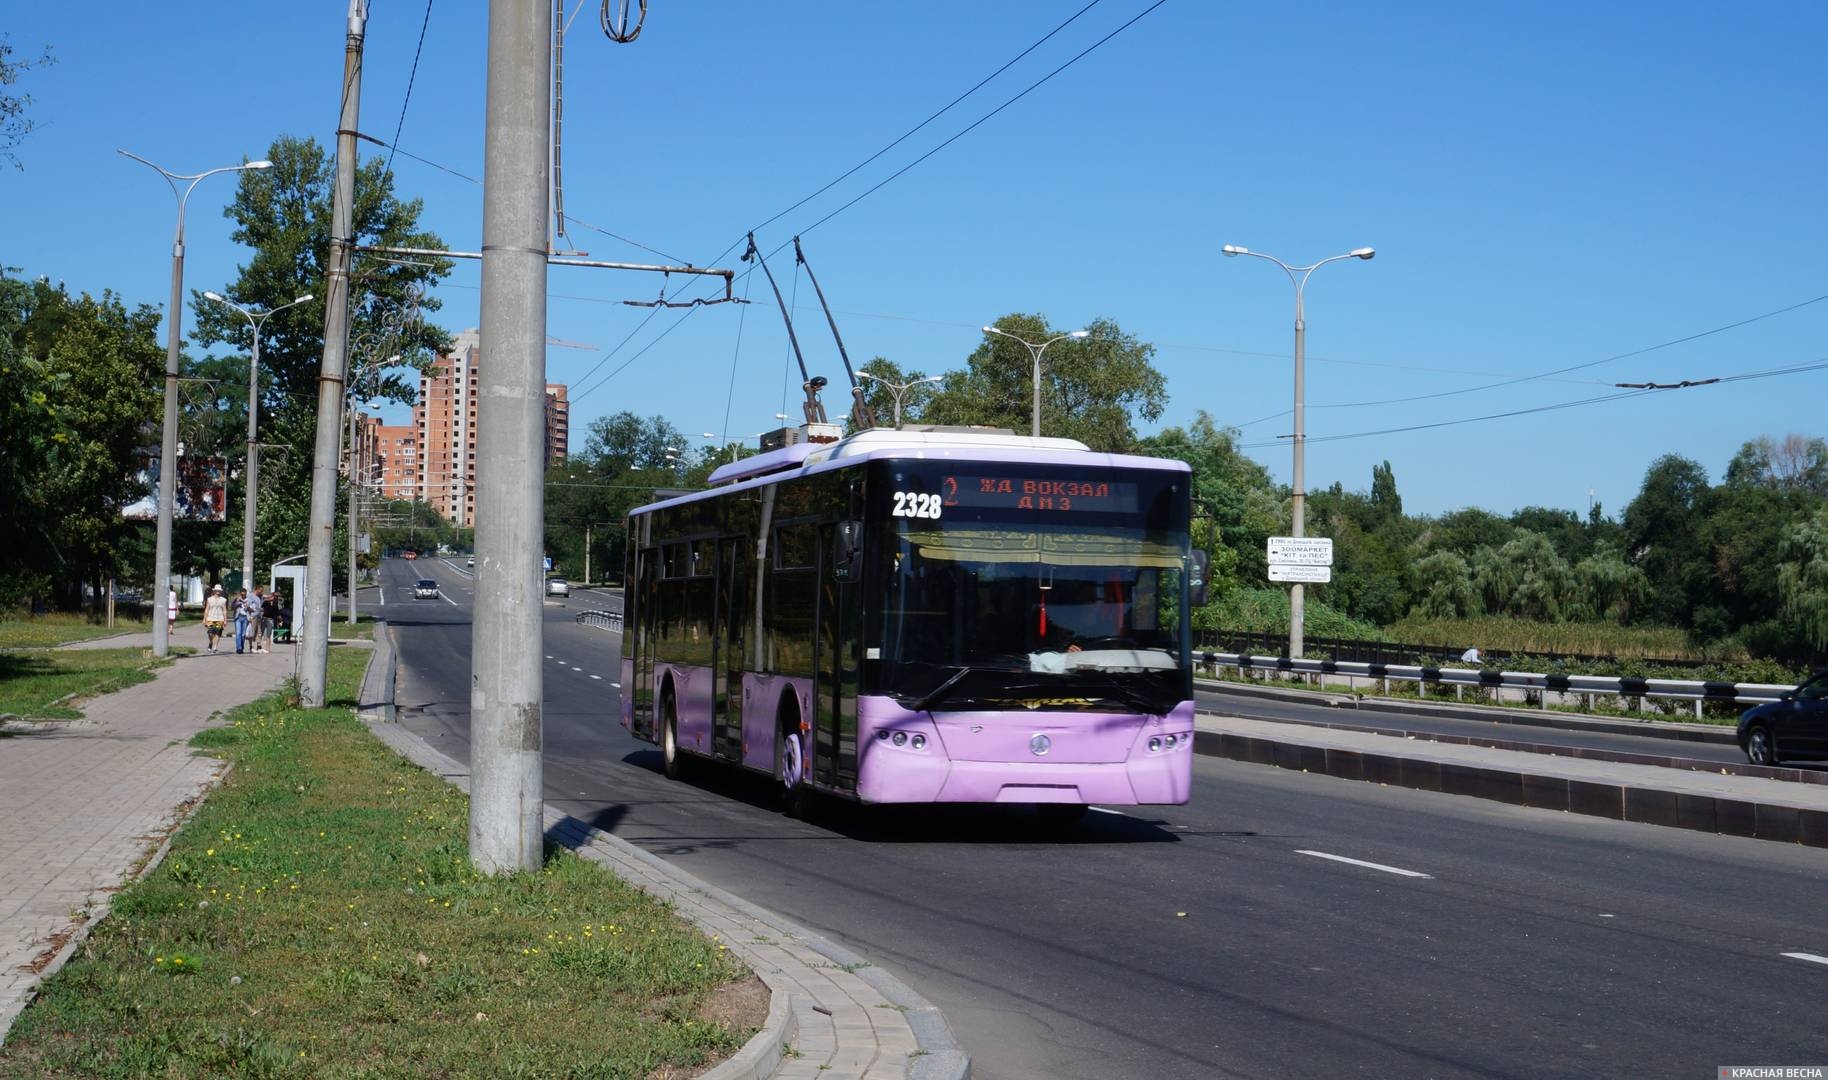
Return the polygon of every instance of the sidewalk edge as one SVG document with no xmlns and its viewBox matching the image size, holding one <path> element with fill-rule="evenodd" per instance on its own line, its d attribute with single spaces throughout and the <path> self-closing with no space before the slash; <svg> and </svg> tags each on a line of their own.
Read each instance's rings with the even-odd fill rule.
<svg viewBox="0 0 1828 1080">
<path fill-rule="evenodd" d="M 113 899 L 126 887 L 143 880 L 159 866 L 168 853 L 175 838 L 212 791 L 219 787 L 232 770 L 232 762 L 221 761 L 221 767 L 196 794 L 175 808 L 161 841 L 144 865 L 124 876 L 118 886 L 99 888 L 99 899 L 88 905 L 87 912 L 70 932 L 69 936 L 40 971 L 16 1003 L 0 1009 L 0 1047 L 4 1044 L 14 1022 L 36 998 L 42 985 L 65 965 L 90 934 L 111 912 Z"/>
</svg>

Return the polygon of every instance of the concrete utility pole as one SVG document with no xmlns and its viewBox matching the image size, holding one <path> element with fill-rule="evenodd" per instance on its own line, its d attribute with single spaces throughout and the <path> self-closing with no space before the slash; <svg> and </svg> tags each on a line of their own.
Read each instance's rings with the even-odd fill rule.
<svg viewBox="0 0 1828 1080">
<path fill-rule="evenodd" d="M 208 170 L 198 174 L 174 174 L 146 159 L 123 149 L 117 152 L 156 170 L 166 179 L 179 203 L 172 253 L 170 302 L 167 312 L 167 355 L 164 390 L 161 450 L 155 549 L 155 568 L 151 599 L 153 607 L 153 655 L 164 658 L 169 652 L 169 629 L 167 620 L 158 616 L 165 608 L 170 590 L 172 537 L 176 485 L 179 477 L 177 438 L 184 252 L 185 214 L 188 198 L 200 180 L 216 173 L 269 168 L 270 162 L 260 161 Z M 180 193 L 178 180 L 191 182 Z"/>
<path fill-rule="evenodd" d="M 489 15 L 483 233 L 481 340 L 483 356 L 478 414 L 475 606 L 472 646 L 470 858 L 485 874 L 537 870 L 542 864 L 543 810 L 542 632 L 543 462 L 549 183 L 552 4 L 491 0 Z"/>
<path fill-rule="evenodd" d="M 1226 256 L 1249 255 L 1275 263 L 1287 273 L 1296 290 L 1294 354 L 1292 514 L 1292 537 L 1304 537 L 1305 509 L 1304 464 L 1305 450 L 1305 371 L 1304 340 L 1305 336 L 1304 295 L 1305 285 L 1314 270 L 1328 263 L 1351 258 L 1370 260 L 1375 256 L 1375 249 L 1367 247 L 1324 259 L 1307 266 L 1291 266 L 1274 257 L 1239 246 L 1226 245 L 1221 249 Z M 1299 659 L 1304 653 L 1304 585 L 1294 582 L 1291 586 L 1291 612 L 1288 656 Z"/>
<path fill-rule="evenodd" d="M 336 482 L 345 388 L 350 305 L 350 263 L 354 244 L 352 210 L 357 162 L 357 137 L 367 0 L 350 0 L 347 18 L 346 51 L 339 125 L 330 258 L 327 274 L 325 345 L 320 373 L 316 437 L 314 452 L 303 618 L 303 644 L 299 654 L 300 699 L 304 707 L 323 707 L 326 701 L 329 628 L 332 610 L 332 562 Z"/>
</svg>

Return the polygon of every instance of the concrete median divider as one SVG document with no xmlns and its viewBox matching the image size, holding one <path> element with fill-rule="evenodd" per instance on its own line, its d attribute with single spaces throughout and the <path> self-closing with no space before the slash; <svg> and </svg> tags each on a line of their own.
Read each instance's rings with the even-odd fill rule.
<svg viewBox="0 0 1828 1080">
<path fill-rule="evenodd" d="M 1789 783 L 1777 778 L 1675 769 L 1649 764 L 1540 754 L 1529 751 L 1418 740 L 1373 732 L 1203 714 L 1198 717 L 1195 750 L 1205 755 L 1391 786 L 1485 799 L 1517 806 L 1828 848 L 1828 784 Z"/>
</svg>

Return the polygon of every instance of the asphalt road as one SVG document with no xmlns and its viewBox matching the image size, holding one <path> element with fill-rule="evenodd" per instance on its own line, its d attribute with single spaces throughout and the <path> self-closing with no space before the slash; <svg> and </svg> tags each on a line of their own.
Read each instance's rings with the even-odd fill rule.
<svg viewBox="0 0 1828 1080">
<path fill-rule="evenodd" d="M 1822 914 L 1828 859 L 1816 849 L 1565 815 L 1197 757 L 1190 805 L 1093 814 L 1075 833 L 1051 837 L 1021 810 L 912 809 L 828 814 L 816 824 L 787 819 L 771 807 L 766 786 L 733 776 L 680 785 L 660 777 L 658 750 L 632 740 L 615 724 L 618 637 L 572 621 L 580 606 L 617 607 L 614 597 L 585 593 L 545 608 L 545 783 L 551 803 L 877 959 L 942 1007 L 983 1078 L 1288 1076 L 1704 1076 L 1725 1064 L 1828 1064 L 1828 927 Z M 382 613 L 398 632 L 402 722 L 466 759 L 470 591 L 461 565 L 430 564 L 448 599 L 412 602 L 408 585 L 428 564 L 387 563 Z"/>
</svg>

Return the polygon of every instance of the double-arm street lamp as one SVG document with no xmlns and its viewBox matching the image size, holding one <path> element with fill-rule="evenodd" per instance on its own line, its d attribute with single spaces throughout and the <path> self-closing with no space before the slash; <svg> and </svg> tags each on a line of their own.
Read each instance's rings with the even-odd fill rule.
<svg viewBox="0 0 1828 1080">
<path fill-rule="evenodd" d="M 1305 266 L 1292 266 L 1266 254 L 1239 246 L 1225 245 L 1222 250 L 1226 256 L 1248 255 L 1272 262 L 1285 271 L 1295 287 L 1294 389 L 1293 416 L 1292 537 L 1304 537 L 1305 507 L 1304 464 L 1305 437 L 1304 292 L 1306 281 L 1316 269 L 1326 264 L 1351 258 L 1371 260 L 1376 251 L 1369 247 L 1361 248 Z M 1298 659 L 1304 652 L 1304 585 L 1294 582 L 1291 587 L 1291 610 L 1289 644 L 1289 657 Z"/>
<path fill-rule="evenodd" d="M 985 325 L 981 330 L 987 334 L 994 334 L 1015 340 L 1029 349 L 1033 359 L 1033 388 L 1032 435 L 1039 436 L 1040 432 L 1041 385 L 1040 378 L 1042 353 L 1051 344 L 1068 338 L 1079 340 L 1089 336 L 1089 331 L 1082 329 L 1059 335 L 1039 344 L 1031 342 L 1017 335 L 993 326 Z"/>
<path fill-rule="evenodd" d="M 872 374 L 866 371 L 858 371 L 859 376 L 881 383 L 892 394 L 894 402 L 894 425 L 897 430 L 901 428 L 901 412 L 903 396 L 915 386 L 943 381 L 943 376 L 936 375 L 913 380 L 906 383 L 895 383 Z"/>
<path fill-rule="evenodd" d="M 263 160 L 208 170 L 198 174 L 176 174 L 122 148 L 118 152 L 155 170 L 167 180 L 179 204 L 172 253 L 170 304 L 167 311 L 168 342 L 164 392 L 154 583 L 153 653 L 160 658 L 169 654 L 169 621 L 156 616 L 171 589 L 171 553 L 176 484 L 178 480 L 177 443 L 185 210 L 189 196 L 201 179 L 220 173 L 270 168 L 271 162 Z M 178 181 L 189 183 L 180 191 Z"/>
<path fill-rule="evenodd" d="M 263 312 L 242 306 L 212 291 L 205 291 L 204 297 L 235 310 L 249 321 L 252 339 L 249 373 L 246 478 L 242 572 L 242 587 L 251 590 L 254 586 L 254 551 L 258 466 L 257 426 L 259 402 L 259 381 L 260 337 L 265 321 L 274 314 L 314 299 L 308 292 L 289 303 Z"/>
</svg>

